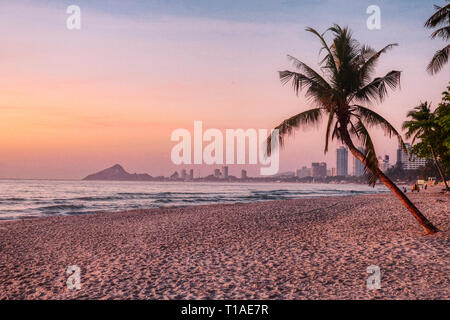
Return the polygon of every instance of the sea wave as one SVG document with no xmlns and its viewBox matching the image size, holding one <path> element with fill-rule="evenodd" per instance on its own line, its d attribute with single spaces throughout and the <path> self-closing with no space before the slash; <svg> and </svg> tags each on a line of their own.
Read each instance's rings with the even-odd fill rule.
<svg viewBox="0 0 450 320">
<path fill-rule="evenodd" d="M 240 203 L 325 196 L 354 195 L 382 192 L 387 190 L 378 187 L 374 189 L 360 185 L 293 184 L 250 183 L 246 184 L 236 183 L 148 183 L 124 184 L 120 182 L 113 182 L 106 184 L 99 182 L 60 181 L 37 182 L 31 181 L 5 181 L 0 186 L 0 220 L 59 215 L 88 214 L 101 211 L 106 212 L 135 209 L 155 208 L 173 206 L 187 206 L 203 204 L 226 203 Z"/>
<path fill-rule="evenodd" d="M 36 208 L 39 210 L 45 211 L 49 211 L 70 210 L 74 210 L 83 209 L 87 207 L 84 205 L 67 204 L 65 205 L 53 205 Z"/>
</svg>

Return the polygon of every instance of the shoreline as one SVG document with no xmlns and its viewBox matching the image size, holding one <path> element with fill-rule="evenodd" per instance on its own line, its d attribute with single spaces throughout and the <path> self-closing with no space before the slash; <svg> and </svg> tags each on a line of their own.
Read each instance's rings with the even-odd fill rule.
<svg viewBox="0 0 450 320">
<path fill-rule="evenodd" d="M 447 194 L 422 193 L 408 195 L 419 208 L 442 232 L 432 236 L 424 236 L 421 228 L 410 214 L 394 196 L 388 193 L 351 196 L 330 196 L 305 199 L 264 201 L 238 204 L 220 204 L 124 211 L 120 212 L 2 221 L 0 227 L 0 299 L 380 299 L 450 299 L 449 273 L 450 237 L 450 199 Z M 380 290 L 371 291 L 366 288 L 367 268 L 371 265 L 379 265 L 382 273 Z M 79 265 L 81 270 L 81 290 L 68 290 L 66 270 L 69 265 Z"/>
<path fill-rule="evenodd" d="M 322 198 L 332 198 L 351 197 L 369 195 L 376 195 L 391 194 L 391 191 L 387 190 L 388 191 L 384 191 L 373 193 L 366 193 L 355 195 L 322 195 L 302 197 L 297 198 L 281 199 L 277 199 L 275 200 L 271 199 L 267 200 L 265 199 L 261 199 L 250 201 L 241 201 L 231 202 L 213 203 L 205 204 L 201 203 L 195 204 L 178 205 L 176 204 L 170 205 L 151 208 L 145 208 L 125 210 L 116 210 L 114 211 L 102 210 L 94 212 L 82 213 L 74 213 L 62 215 L 56 214 L 55 215 L 39 216 L 22 217 L 13 219 L 0 219 L 0 224 L 9 222 L 18 221 L 23 221 L 44 219 L 60 217 L 69 217 L 84 216 L 95 215 L 108 214 L 106 215 L 114 214 L 118 214 L 130 212 L 141 211 L 147 211 L 165 209 L 176 209 L 180 208 L 201 207 L 205 207 L 217 205 L 221 205 L 225 206 L 230 205 L 242 205 L 263 202 L 279 201 L 302 200 L 306 200 Z"/>
</svg>

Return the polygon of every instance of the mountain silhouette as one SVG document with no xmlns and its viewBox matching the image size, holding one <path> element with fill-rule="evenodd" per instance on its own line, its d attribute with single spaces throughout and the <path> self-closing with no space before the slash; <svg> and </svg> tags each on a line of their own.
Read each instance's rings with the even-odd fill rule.
<svg viewBox="0 0 450 320">
<path fill-rule="evenodd" d="M 86 176 L 83 180 L 110 180 L 115 181 L 113 180 L 120 181 L 140 181 L 153 180 L 152 176 L 145 174 L 136 174 L 138 173 L 131 174 L 126 171 L 121 165 L 117 164 L 111 167 L 90 175 Z"/>
</svg>

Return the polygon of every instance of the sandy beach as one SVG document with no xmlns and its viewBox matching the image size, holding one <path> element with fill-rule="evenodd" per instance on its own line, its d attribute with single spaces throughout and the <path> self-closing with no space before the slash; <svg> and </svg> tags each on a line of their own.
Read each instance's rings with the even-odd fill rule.
<svg viewBox="0 0 450 320">
<path fill-rule="evenodd" d="M 0 224 L 0 299 L 450 299 L 450 242 L 449 231 L 450 196 L 437 193 L 408 194 L 421 210 L 441 231 L 438 235 L 424 236 L 421 227 L 395 197 L 389 194 L 274 201 L 247 204 L 217 205 L 135 211 L 64 217 L 57 217 L 4 222 Z M 66 285 L 67 269 L 71 264 L 81 267 L 81 290 L 69 290 Z M 381 271 L 381 290 L 368 290 L 366 286 L 367 268 L 371 265 L 378 265 Z"/>
</svg>

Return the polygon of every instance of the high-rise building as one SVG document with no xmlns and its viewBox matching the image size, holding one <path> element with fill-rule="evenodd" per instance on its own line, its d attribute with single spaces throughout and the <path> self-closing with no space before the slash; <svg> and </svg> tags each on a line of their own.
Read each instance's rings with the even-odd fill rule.
<svg viewBox="0 0 450 320">
<path fill-rule="evenodd" d="M 214 177 L 216 178 L 220 178 L 221 176 L 221 174 L 220 169 L 215 169 L 214 172 Z"/>
<path fill-rule="evenodd" d="M 348 152 L 346 148 L 342 146 L 336 150 L 337 156 L 337 166 L 336 164 L 337 170 L 337 176 L 347 176 L 348 174 Z"/>
<path fill-rule="evenodd" d="M 353 172 L 354 176 L 359 177 L 363 175 L 364 175 L 364 171 L 365 167 L 363 163 L 358 159 L 355 157 L 353 157 Z M 365 154 L 365 149 L 362 147 L 358 147 L 358 149 L 361 153 Z"/>
<path fill-rule="evenodd" d="M 323 163 L 312 163 L 311 167 L 312 175 L 313 178 L 325 178 L 327 174 L 327 167 L 326 163 L 322 162 Z"/>
<path fill-rule="evenodd" d="M 222 171 L 222 176 L 224 179 L 228 179 L 228 166 L 223 166 Z"/>
<path fill-rule="evenodd" d="M 296 170 L 296 176 L 299 178 L 309 177 L 312 176 L 311 172 L 311 168 L 306 168 L 308 167 L 304 166 L 300 169 Z"/>
<path fill-rule="evenodd" d="M 248 178 L 247 175 L 247 171 L 243 169 L 241 171 L 241 179 L 247 179 Z"/>
<path fill-rule="evenodd" d="M 397 150 L 397 160 L 396 165 L 401 165 L 402 161 L 401 158 L 402 160 L 402 153 L 403 153 L 401 148 L 399 147 Z"/>
<path fill-rule="evenodd" d="M 391 167 L 390 163 L 390 159 L 389 155 L 385 155 L 385 157 L 379 161 L 379 166 L 382 171 L 385 172 Z"/>
<path fill-rule="evenodd" d="M 185 170 L 184 168 L 181 172 L 181 178 L 182 180 L 186 180 L 187 176 L 186 168 Z"/>
<path fill-rule="evenodd" d="M 397 161 L 400 159 L 401 167 L 402 165 L 403 170 L 415 170 L 417 169 L 425 166 L 427 162 L 427 160 L 423 158 L 419 158 L 414 155 L 411 155 L 409 150 L 411 149 L 411 145 L 408 143 L 405 144 L 407 151 L 408 152 L 404 152 L 400 147 L 397 151 L 397 156 L 400 157 Z"/>
<path fill-rule="evenodd" d="M 189 174 L 189 179 L 192 180 L 194 179 L 194 170 L 192 169 L 190 169 Z"/>
</svg>

